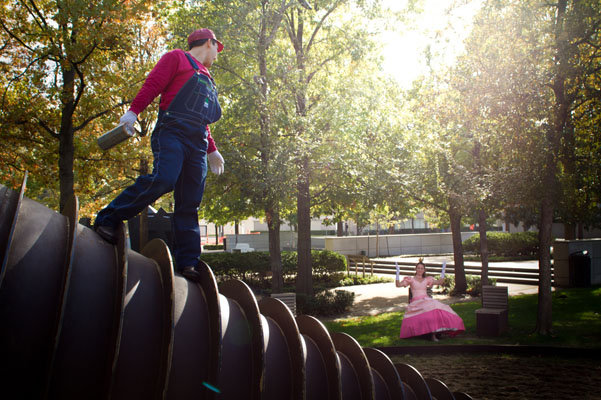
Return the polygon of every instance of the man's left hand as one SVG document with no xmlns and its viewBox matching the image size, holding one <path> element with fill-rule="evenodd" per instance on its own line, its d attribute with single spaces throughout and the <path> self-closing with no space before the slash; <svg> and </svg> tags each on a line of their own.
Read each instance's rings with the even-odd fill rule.
<svg viewBox="0 0 601 400">
<path fill-rule="evenodd" d="M 215 151 L 213 152 L 208 154 L 208 160 L 211 171 L 215 174 L 218 175 L 222 174 L 224 171 L 224 160 L 219 151 Z"/>
</svg>

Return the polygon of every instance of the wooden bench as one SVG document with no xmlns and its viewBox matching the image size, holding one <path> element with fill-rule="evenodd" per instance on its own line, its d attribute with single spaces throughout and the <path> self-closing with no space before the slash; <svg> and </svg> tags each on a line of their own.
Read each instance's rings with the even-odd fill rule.
<svg viewBox="0 0 601 400">
<path fill-rule="evenodd" d="M 508 288 L 505 286 L 498 286 L 484 285 L 482 288 L 482 308 L 476 310 L 477 336 L 497 336 L 508 330 Z"/>
<path fill-rule="evenodd" d="M 285 293 L 272 293 L 271 296 L 272 298 L 276 298 L 282 301 L 289 308 L 293 315 L 294 316 L 296 317 L 296 293 L 287 292 Z"/>
<path fill-rule="evenodd" d="M 373 275 L 373 267 L 374 263 L 367 257 L 363 255 L 347 255 L 347 275 L 349 275 L 352 268 L 354 265 L 355 275 L 358 275 L 358 270 L 360 263 L 362 266 L 362 276 L 365 277 L 365 268 L 367 264 L 369 267 L 370 274 Z"/>
</svg>

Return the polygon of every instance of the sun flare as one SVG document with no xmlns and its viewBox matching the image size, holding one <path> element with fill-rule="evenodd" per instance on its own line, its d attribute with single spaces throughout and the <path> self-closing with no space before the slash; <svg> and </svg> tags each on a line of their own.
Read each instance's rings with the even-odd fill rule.
<svg viewBox="0 0 601 400">
<path fill-rule="evenodd" d="M 396 79 L 402 87 L 407 88 L 418 77 L 427 73 L 429 67 L 428 62 L 427 51 L 431 55 L 430 64 L 431 69 L 437 69 L 442 66 L 451 64 L 463 49 L 463 41 L 469 34 L 471 30 L 473 17 L 482 5 L 482 0 L 472 0 L 463 5 L 452 8 L 453 0 L 423 0 L 422 12 L 414 14 L 409 18 L 408 23 L 393 29 L 387 30 L 382 33 L 383 54 L 384 60 L 383 67 L 384 71 Z M 384 0 L 383 5 L 394 12 L 402 11 L 406 6 L 407 0 Z"/>
</svg>

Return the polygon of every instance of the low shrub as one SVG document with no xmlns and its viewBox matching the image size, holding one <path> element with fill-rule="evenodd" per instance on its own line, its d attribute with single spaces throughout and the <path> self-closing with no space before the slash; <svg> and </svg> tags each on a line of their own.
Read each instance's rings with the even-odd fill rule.
<svg viewBox="0 0 601 400">
<path fill-rule="evenodd" d="M 351 308 L 354 302 L 355 293 L 344 290 L 335 290 L 334 292 L 327 290 L 317 293 L 313 296 L 308 296 L 297 294 L 297 313 L 301 314 L 317 316 L 330 316 L 343 313 Z"/>
<path fill-rule="evenodd" d="M 263 279 L 269 275 L 271 269 L 270 264 L 269 253 L 261 251 L 254 251 L 243 253 L 239 252 L 231 253 L 227 252 L 219 253 L 203 253 L 200 258 L 209 265 L 218 279 L 230 278 L 240 279 L 246 281 L 257 279 Z M 346 271 L 346 259 L 344 256 L 332 251 L 326 250 L 311 250 L 313 277 L 315 281 L 328 280 L 335 282 L 340 280 L 344 271 Z M 295 277 L 297 272 L 297 252 L 286 251 L 282 253 L 282 268 L 284 276 Z"/>
<path fill-rule="evenodd" d="M 346 271 L 346 264 L 347 262 L 346 257 L 336 252 L 327 250 L 312 250 L 312 267 L 314 275 L 327 275 L 333 273 Z"/>
<path fill-rule="evenodd" d="M 363 277 L 358 275 L 349 275 L 345 276 L 339 281 L 337 286 L 343 286 L 362 285 L 366 284 L 381 283 L 392 282 L 395 280 L 392 278 L 383 277 L 374 275 L 375 276 L 367 276 Z"/>
<path fill-rule="evenodd" d="M 222 245 L 213 245 L 207 244 L 203 246 L 203 249 L 210 250 L 223 250 L 224 248 L 224 246 Z"/>
<path fill-rule="evenodd" d="M 526 232 L 511 233 L 505 232 L 487 232 L 487 240 L 489 253 L 494 255 L 501 256 L 517 257 L 524 256 L 536 256 L 538 253 L 538 232 Z M 480 239 L 479 235 L 474 235 L 463 242 L 463 249 L 467 252 L 472 252 L 476 254 L 480 254 Z"/>
<path fill-rule="evenodd" d="M 268 252 L 260 252 L 234 253 L 225 252 L 221 253 L 203 253 L 200 258 L 209 265 L 218 280 L 228 279 L 240 279 L 245 281 L 250 279 L 254 275 L 265 276 L 270 269 L 269 256 Z"/>
<path fill-rule="evenodd" d="M 312 280 L 315 291 L 316 291 L 328 288 L 332 288 L 340 286 L 345 286 L 339 283 L 345 278 L 345 272 L 333 272 L 329 274 L 313 275 Z"/>
</svg>

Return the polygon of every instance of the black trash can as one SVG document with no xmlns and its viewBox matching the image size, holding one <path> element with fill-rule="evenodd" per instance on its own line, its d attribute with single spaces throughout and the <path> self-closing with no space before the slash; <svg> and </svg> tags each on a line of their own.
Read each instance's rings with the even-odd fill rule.
<svg viewBox="0 0 601 400">
<path fill-rule="evenodd" d="M 591 287 L 591 258 L 587 250 L 571 253 L 569 256 L 569 283 L 571 287 Z"/>
</svg>

